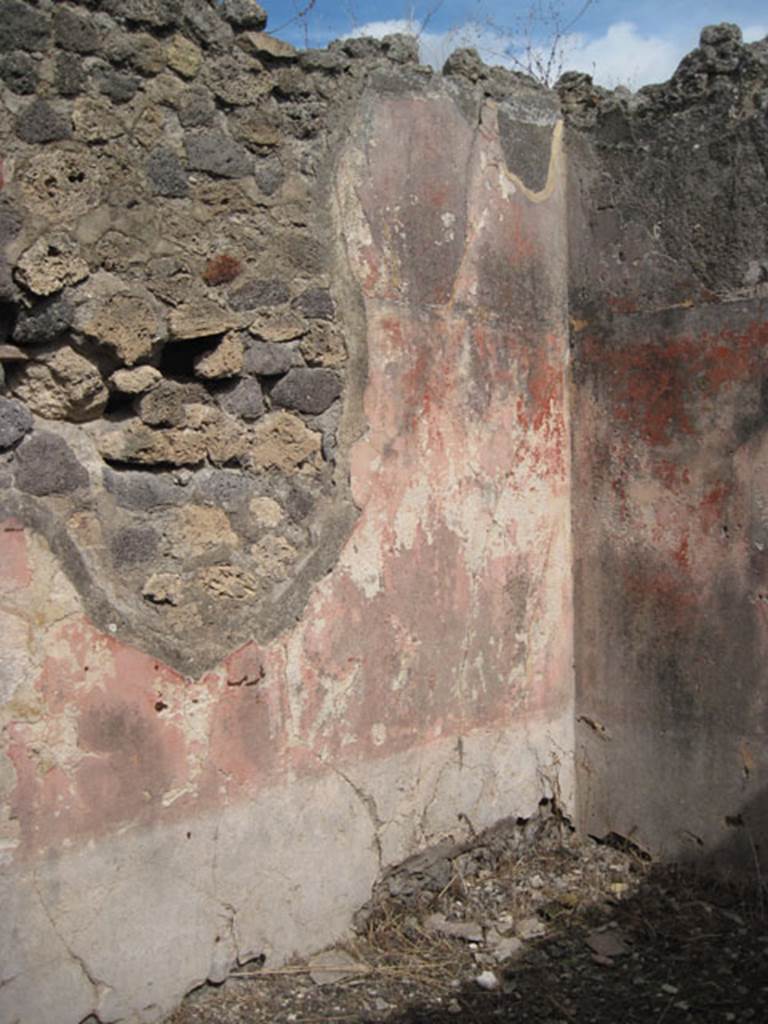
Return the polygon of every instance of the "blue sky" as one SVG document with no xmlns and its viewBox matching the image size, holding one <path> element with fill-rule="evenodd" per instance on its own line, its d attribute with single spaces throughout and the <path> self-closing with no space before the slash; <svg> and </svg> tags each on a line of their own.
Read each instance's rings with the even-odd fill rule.
<svg viewBox="0 0 768 1024">
<path fill-rule="evenodd" d="M 516 59 L 525 61 L 526 44 L 531 44 L 533 54 L 545 57 L 550 53 L 553 27 L 556 15 L 565 29 L 583 7 L 583 0 L 530 0 L 518 3 L 495 0 L 383 0 L 317 0 L 305 17 L 296 17 L 312 0 L 266 0 L 270 31 L 299 45 L 323 46 L 332 39 L 351 34 L 380 35 L 409 29 L 420 35 L 422 59 L 438 65 L 456 46 L 476 45 L 488 62 L 514 64 Z M 701 26 L 724 21 L 737 22 L 750 40 L 768 35 L 768 3 L 764 0 L 635 0 L 594 0 L 564 34 L 561 59 L 564 68 L 588 71 L 601 84 L 638 86 L 668 78 L 684 54 L 696 45 Z"/>
</svg>

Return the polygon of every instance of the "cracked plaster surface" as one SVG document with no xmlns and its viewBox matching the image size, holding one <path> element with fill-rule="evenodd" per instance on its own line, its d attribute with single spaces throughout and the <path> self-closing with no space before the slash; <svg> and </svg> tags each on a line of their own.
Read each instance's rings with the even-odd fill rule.
<svg viewBox="0 0 768 1024">
<path fill-rule="evenodd" d="M 535 204 L 511 182 L 499 188 L 500 153 L 490 104 L 473 127 L 446 96 L 375 98 L 353 133 L 338 175 L 339 205 L 351 262 L 361 282 L 368 322 L 367 431 L 351 449 L 351 486 L 361 514 L 332 572 L 316 585 L 301 621 L 267 645 L 247 644 L 195 681 L 90 624 L 43 541 L 9 523 L 0 538 L 12 569 L 0 606 L 30 625 L 30 671 L 7 723 L 5 857 L 22 895 L 15 920 L 24 920 L 27 900 L 77 992 L 73 1004 L 106 1019 L 154 1020 L 205 979 L 221 980 L 234 964 L 263 955 L 273 964 L 341 937 L 382 869 L 448 834 L 532 811 L 543 793 L 552 791 L 552 752 L 569 749 L 572 706 L 568 437 L 563 380 L 565 333 L 558 254 L 563 212 L 556 147 L 552 149 L 553 184 L 546 201 Z M 467 183 L 421 180 L 438 131 L 466 155 Z M 9 960 L 5 1007 L 33 998 L 37 956 L 23 947 Z M 530 311 L 526 283 L 531 273 L 541 278 L 543 306 Z M 484 313 L 483 295 L 503 286 L 510 305 Z M 555 781 L 566 806 L 571 796 L 571 769 L 565 758 Z M 417 258 L 411 222 L 436 244 Z M 413 210 L 395 210 L 398 196 L 417 196 Z M 38 1024 L 62 1024 L 45 1009 Z M 317 868 L 344 863 L 344 872 Z M 396 233 L 384 230 L 395 213 Z"/>
</svg>

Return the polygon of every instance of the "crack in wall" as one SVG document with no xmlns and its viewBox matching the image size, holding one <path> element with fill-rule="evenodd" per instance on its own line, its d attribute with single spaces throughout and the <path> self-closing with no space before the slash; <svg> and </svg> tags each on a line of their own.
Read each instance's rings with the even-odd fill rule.
<svg viewBox="0 0 768 1024">
<path fill-rule="evenodd" d="M 383 853 L 380 833 L 386 824 L 379 815 L 375 798 L 355 783 L 340 769 L 335 765 L 320 758 L 321 762 L 330 769 L 350 787 L 364 808 L 371 822 L 373 829 L 373 845 L 377 856 L 379 871 L 383 870 Z"/>
</svg>

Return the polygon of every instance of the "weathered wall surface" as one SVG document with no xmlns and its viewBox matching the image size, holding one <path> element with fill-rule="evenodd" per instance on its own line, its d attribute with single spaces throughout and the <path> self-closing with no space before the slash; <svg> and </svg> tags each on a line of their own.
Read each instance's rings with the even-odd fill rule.
<svg viewBox="0 0 768 1024">
<path fill-rule="evenodd" d="M 582 826 L 597 835 L 618 832 L 658 855 L 703 858 L 725 853 L 754 868 L 755 847 L 766 849 L 765 785 L 768 768 L 768 691 L 765 684 L 766 633 L 766 392 L 768 345 L 767 123 L 768 50 L 765 43 L 744 47 L 734 27 L 722 26 L 704 31 L 701 47 L 686 59 L 670 83 L 630 96 L 602 97 L 578 76 L 565 83 L 564 105 L 570 117 L 572 334 L 574 361 L 574 509 L 578 791 Z"/>
<path fill-rule="evenodd" d="M 572 802 L 572 667 L 569 432 L 566 390 L 565 194 L 559 113 L 552 97 L 461 60 L 443 80 L 416 65 L 405 41 L 357 42 L 301 56 L 261 33 L 263 15 L 253 3 L 227 0 L 220 17 L 208 3 L 31 4 L 10 0 L 0 29 L 2 105 L 3 395 L 0 400 L 1 815 L 0 1021 L 157 1020 L 189 989 L 261 954 L 271 963 L 331 941 L 345 930 L 382 867 L 457 828 L 461 812 L 478 828 L 508 814 L 527 814 L 554 788 L 566 807 Z"/>
</svg>

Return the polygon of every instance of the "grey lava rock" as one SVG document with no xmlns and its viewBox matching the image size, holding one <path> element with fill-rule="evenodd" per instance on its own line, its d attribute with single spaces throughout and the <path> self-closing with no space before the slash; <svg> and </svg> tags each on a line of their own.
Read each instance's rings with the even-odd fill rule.
<svg viewBox="0 0 768 1024">
<path fill-rule="evenodd" d="M 42 432 L 36 434 L 21 445 L 17 451 L 16 457 L 15 482 L 18 489 L 26 493 L 37 496 L 44 496 L 70 493 L 82 487 L 88 486 L 89 480 L 88 474 L 64 439 L 52 433 Z"/>
<path fill-rule="evenodd" d="M 231 292 L 229 298 L 230 306 L 237 311 L 254 310 L 262 307 L 280 305 L 286 302 L 290 296 L 290 291 L 285 282 L 279 279 L 250 279 L 238 288 Z"/>
<path fill-rule="evenodd" d="M 298 296 L 294 301 L 293 306 L 303 315 L 309 318 L 324 319 L 333 319 L 335 312 L 335 307 L 330 292 L 326 289 L 309 289 Z"/>
<path fill-rule="evenodd" d="M 185 144 L 190 169 L 203 171 L 219 177 L 237 178 L 249 175 L 253 168 L 253 159 L 245 148 L 237 144 L 227 135 L 220 131 L 210 130 L 186 135 Z"/>
<path fill-rule="evenodd" d="M 38 76 L 35 64 L 29 55 L 20 51 L 16 51 L 2 56 L 0 60 L 0 77 L 11 91 L 21 95 L 34 94 L 38 81 Z"/>
<path fill-rule="evenodd" d="M 48 21 L 45 15 L 20 0 L 4 0 L 0 20 L 0 50 L 10 50 L 15 48 L 31 51 L 41 50 L 45 47 L 50 33 Z"/>
<path fill-rule="evenodd" d="M 273 343 L 251 340 L 246 350 L 244 360 L 244 370 L 249 373 L 265 376 L 276 376 L 285 374 L 293 368 L 304 364 L 296 343 Z"/>
<path fill-rule="evenodd" d="M 62 5 L 58 5 L 54 14 L 53 23 L 56 42 L 62 49 L 82 54 L 89 54 L 95 52 L 99 46 L 99 34 L 91 19 L 81 16 Z"/>
<path fill-rule="evenodd" d="M 44 143 L 61 140 L 70 137 L 72 130 L 70 118 L 56 110 L 48 103 L 41 99 L 35 99 L 27 108 L 19 113 L 16 123 L 16 135 L 23 141 L 29 143 Z"/>
<path fill-rule="evenodd" d="M 186 196 L 189 188 L 186 173 L 178 157 L 170 150 L 163 147 L 158 147 L 150 153 L 146 163 L 146 173 L 154 193 L 163 196 L 180 198 Z"/>
<path fill-rule="evenodd" d="M 276 384 L 271 393 L 271 398 L 274 404 L 302 412 L 316 415 L 323 412 L 340 396 L 342 388 L 341 380 L 338 374 L 331 370 L 323 368 L 296 368 L 291 370 Z"/>
<path fill-rule="evenodd" d="M 259 31 L 266 27 L 268 19 L 266 11 L 254 0 L 223 0 L 220 6 L 220 12 L 223 17 L 238 29 L 247 29 Z"/>
<path fill-rule="evenodd" d="M 28 433 L 33 429 L 33 417 L 26 407 L 17 401 L 0 397 L 0 450 L 9 448 L 16 444 Z"/>
<path fill-rule="evenodd" d="M 252 378 L 245 378 L 236 383 L 233 387 L 221 395 L 219 402 L 221 408 L 226 412 L 247 421 L 256 420 L 265 413 L 265 405 L 261 388 L 258 381 Z"/>
</svg>

